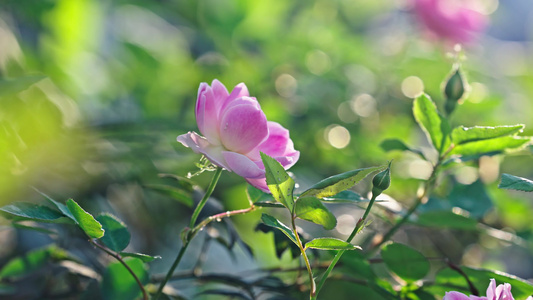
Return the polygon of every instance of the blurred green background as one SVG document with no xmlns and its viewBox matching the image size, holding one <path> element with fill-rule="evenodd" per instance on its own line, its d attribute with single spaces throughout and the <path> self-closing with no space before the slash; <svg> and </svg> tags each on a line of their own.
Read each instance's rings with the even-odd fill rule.
<svg viewBox="0 0 533 300">
<path fill-rule="evenodd" d="M 31 186 L 63 201 L 72 196 L 90 212 L 109 211 L 119 216 L 133 231 L 133 250 L 164 257 L 150 265 L 154 275 L 166 271 L 180 243 L 179 233 L 188 221 L 192 209 L 185 204 L 199 197 L 211 178 L 208 172 L 191 179 L 198 186 L 190 190 L 163 173 L 184 176 L 197 170 L 195 164 L 201 157 L 176 142 L 177 135 L 197 130 L 193 109 L 199 84 L 217 78 L 229 89 L 243 81 L 260 103 L 269 120 L 276 121 L 288 128 L 301 159 L 291 170 L 302 189 L 327 176 L 357 168 L 383 164 L 393 158 L 393 183 L 388 195 L 405 206 L 414 198 L 420 180 L 428 177 L 429 165 L 413 155 L 384 152 L 378 145 L 384 138 L 398 138 L 424 151 L 430 151 L 425 137 L 415 124 L 411 113 L 412 97 L 424 90 L 442 107 L 441 85 L 455 61 L 452 44 L 427 39 L 420 24 L 416 24 L 407 1 L 319 0 L 307 1 L 263 0 L 131 1 L 49 0 L 0 0 L 0 203 L 42 200 Z M 453 125 L 481 125 L 526 124 L 525 135 L 533 135 L 533 58 L 531 51 L 533 28 L 527 18 L 516 17 L 533 13 L 533 5 L 527 1 L 499 2 L 485 1 L 492 22 L 477 42 L 464 46 L 462 66 L 472 90 L 452 118 Z M 469 265 L 497 268 L 526 278 L 533 277 L 532 252 L 525 246 L 533 243 L 532 196 L 496 189 L 501 172 L 533 179 L 533 159 L 531 148 L 506 156 L 487 157 L 469 165 L 447 170 L 447 182 L 470 184 L 479 178 L 488 186 L 486 212 L 478 217 L 485 223 L 518 236 L 523 246 L 486 235 L 468 237 L 446 234 L 446 243 L 429 238 L 418 242 L 420 246 L 453 257 Z M 270 235 L 254 231 L 261 212 L 234 218 L 235 229 L 256 254 L 253 260 L 240 245 L 236 251 L 237 262 L 219 245 L 208 251 L 205 269 L 232 272 L 253 268 L 298 263 L 286 255 L 277 260 Z M 35 233 L 12 229 L 4 219 L 0 219 L 0 265 L 20 253 L 51 242 L 48 238 L 37 238 Z M 221 201 L 208 208 L 211 212 L 247 207 L 244 179 L 225 171 L 213 196 Z M 333 234 L 343 238 L 363 210 L 356 207 L 334 206 L 340 224 Z M 82 252 L 72 238 L 57 237 L 56 241 L 78 254 Z M 194 266 L 197 252 L 192 251 L 180 269 L 187 270 Z M 377 220 L 368 234 L 379 232 L 386 222 Z M 397 235 L 397 239 L 409 241 L 421 232 Z M 321 235 L 320 228 L 301 223 L 311 232 Z M 356 189 L 366 194 L 367 181 Z M 18 91 L 15 85 L 30 86 L 27 90 Z M 446 194 L 446 183 L 439 193 Z"/>
</svg>

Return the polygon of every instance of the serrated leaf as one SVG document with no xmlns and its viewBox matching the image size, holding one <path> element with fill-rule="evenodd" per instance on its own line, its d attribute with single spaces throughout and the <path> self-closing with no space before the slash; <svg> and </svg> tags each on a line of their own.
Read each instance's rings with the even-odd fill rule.
<svg viewBox="0 0 533 300">
<path fill-rule="evenodd" d="M 0 211 L 21 218 L 25 220 L 31 220 L 41 222 L 55 222 L 64 216 L 59 212 L 54 210 L 46 206 L 44 206 L 26 202 L 15 202 L 15 203 L 4 206 L 0 208 Z"/>
<path fill-rule="evenodd" d="M 266 180 L 268 187 L 272 194 L 274 198 L 285 206 L 292 213 L 294 206 L 293 192 L 295 185 L 294 181 L 287 173 L 281 164 L 273 158 L 261 152 L 261 157 L 265 168 Z"/>
<path fill-rule="evenodd" d="M 494 155 L 509 150 L 517 150 L 522 148 L 532 142 L 531 137 L 507 136 L 495 138 L 470 142 L 455 146 L 450 153 L 452 155 L 472 156 L 476 155 L 485 154 L 489 154 Z"/>
<path fill-rule="evenodd" d="M 317 238 L 312 240 L 305 244 L 305 248 L 317 249 L 322 250 L 351 250 L 362 249 L 358 246 L 356 246 L 342 240 L 334 238 Z"/>
<path fill-rule="evenodd" d="M 444 211 L 431 211 L 423 213 L 418 216 L 418 220 L 413 223 L 423 226 L 439 228 L 455 229 L 464 230 L 477 230 L 477 221 L 473 219 L 457 214 L 456 214 L 451 211 L 448 210 Z"/>
<path fill-rule="evenodd" d="M 262 213 L 261 219 L 263 223 L 271 227 L 278 229 L 286 235 L 290 240 L 296 244 L 298 244 L 296 240 L 296 238 L 293 232 L 289 227 L 270 215 Z"/>
<path fill-rule="evenodd" d="M 425 133 L 428 139 L 439 153 L 441 153 L 448 148 L 450 144 L 450 140 L 449 136 L 451 129 L 447 119 L 442 116 L 438 111 L 436 106 L 429 96 L 424 94 L 414 99 L 413 109 L 413 113 L 416 120 L 419 125 Z"/>
<path fill-rule="evenodd" d="M 306 197 L 297 199 L 295 206 L 295 213 L 296 217 L 321 225 L 327 230 L 335 228 L 337 222 L 335 217 L 324 205 L 318 198 L 310 197 Z"/>
<path fill-rule="evenodd" d="M 116 217 L 110 214 L 102 214 L 96 217 L 96 219 L 102 226 L 102 227 L 105 232 L 104 236 L 100 238 L 100 241 L 113 251 L 119 252 L 125 249 L 128 245 L 130 241 L 131 236 L 125 224 L 120 220 Z"/>
<path fill-rule="evenodd" d="M 396 150 L 401 151 L 409 151 L 418 155 L 424 159 L 426 159 L 425 158 L 424 154 L 420 151 L 409 147 L 402 141 L 398 139 L 385 139 L 380 143 L 380 147 L 385 151 L 387 152 Z"/>
<path fill-rule="evenodd" d="M 151 190 L 167 196 L 177 201 L 182 204 L 186 205 L 188 207 L 193 207 L 194 202 L 190 194 L 183 190 L 179 188 L 173 186 L 161 184 L 145 184 L 144 187 Z"/>
<path fill-rule="evenodd" d="M 521 131 L 525 126 L 521 124 L 501 126 L 489 127 L 491 126 L 482 126 L 468 127 L 460 126 L 453 129 L 451 133 L 452 142 L 456 145 L 482 140 L 490 139 L 504 136 L 515 135 Z"/>
<path fill-rule="evenodd" d="M 429 271 L 430 265 L 426 257 L 419 252 L 403 244 L 397 243 L 391 243 L 384 246 L 381 251 L 381 255 L 388 269 L 406 281 L 415 281 L 423 278 Z"/>
<path fill-rule="evenodd" d="M 533 181 L 528 179 L 503 173 L 502 175 L 500 184 L 497 186 L 501 189 L 509 189 L 522 191 L 529 192 L 533 192 Z"/>
<path fill-rule="evenodd" d="M 87 212 L 76 203 L 72 198 L 67 201 L 67 207 L 73 216 L 76 222 L 81 229 L 91 238 L 100 238 L 104 235 L 104 231 L 101 224 L 97 221 L 95 219 L 92 215 Z"/>
<path fill-rule="evenodd" d="M 132 275 L 128 271 L 120 262 L 114 262 L 107 267 L 103 275 L 102 284 L 102 293 L 105 300 L 126 300 L 137 299 L 141 294 L 140 289 Z M 149 279 L 148 273 L 142 260 L 134 258 L 125 260 L 126 264 L 130 267 L 142 283 L 146 284 Z"/>
<path fill-rule="evenodd" d="M 148 263 L 156 259 L 161 259 L 161 256 L 151 256 L 146 254 L 129 252 L 120 252 L 120 255 L 123 257 L 130 257 L 139 259 L 146 263 Z"/>
<path fill-rule="evenodd" d="M 318 198 L 330 197 L 335 195 L 350 188 L 370 174 L 376 171 L 384 168 L 384 166 L 375 167 L 365 168 L 354 170 L 340 174 L 329 177 L 317 183 L 303 193 L 300 198 L 304 197 L 308 197 L 312 196 Z"/>
<path fill-rule="evenodd" d="M 270 202 L 275 200 L 272 196 L 272 195 L 266 193 L 258 189 L 251 185 L 248 185 L 246 190 L 248 198 L 251 203 L 264 202 Z"/>
<path fill-rule="evenodd" d="M 0 79 L 0 97 L 8 96 L 17 94 L 29 88 L 29 87 L 47 77 L 46 76 L 40 75 L 34 75 L 28 76 L 20 77 L 12 79 Z"/>
</svg>

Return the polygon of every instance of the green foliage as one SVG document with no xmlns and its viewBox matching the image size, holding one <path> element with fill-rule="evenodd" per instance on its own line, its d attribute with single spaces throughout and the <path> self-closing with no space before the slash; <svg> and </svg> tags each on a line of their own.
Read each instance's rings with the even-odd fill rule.
<svg viewBox="0 0 533 300">
<path fill-rule="evenodd" d="M 118 252 L 122 251 L 127 247 L 130 242 L 131 236 L 125 224 L 121 221 L 115 216 L 110 214 L 102 214 L 98 216 L 97 215 L 96 220 L 102 225 L 102 229 L 105 231 L 104 236 L 100 237 L 100 241 L 113 251 Z"/>
<path fill-rule="evenodd" d="M 30 220 L 42 222 L 57 222 L 61 220 L 64 216 L 60 213 L 46 206 L 38 205 L 31 203 L 22 202 L 18 202 L 0 208 L 0 212 L 1 211 L 15 218 L 15 220 Z"/>
<path fill-rule="evenodd" d="M 420 214 L 417 219 L 414 223 L 421 226 L 431 227 L 438 228 L 457 229 L 462 230 L 477 230 L 477 221 L 473 219 L 454 213 L 451 211 L 445 210 L 447 211 L 431 211 Z"/>
<path fill-rule="evenodd" d="M 265 167 L 266 179 L 267 184 L 274 198 L 292 212 L 294 205 L 293 192 L 295 185 L 294 181 L 287 173 L 281 164 L 273 158 L 261 152 L 261 157 Z"/>
<path fill-rule="evenodd" d="M 463 144 L 454 147 L 450 153 L 452 155 L 472 156 L 485 155 L 492 155 L 501 153 L 505 151 L 514 150 L 518 150 L 522 148 L 531 143 L 531 137 L 507 136 L 497 138 L 475 141 Z"/>
<path fill-rule="evenodd" d="M 45 247 L 30 251 L 23 255 L 12 259 L 5 264 L 0 271 L 0 278 L 16 278 L 21 277 L 41 268 L 52 260 L 61 260 L 69 258 L 69 255 L 64 250 L 54 246 Z"/>
<path fill-rule="evenodd" d="M 482 218 L 492 207 L 492 201 L 482 181 L 478 179 L 470 185 L 457 184 L 454 185 L 448 197 L 451 205 L 461 208 L 469 212 L 470 217 L 475 218 Z"/>
<path fill-rule="evenodd" d="M 106 300 L 128 300 L 135 299 L 140 296 L 141 293 L 139 287 L 134 279 L 124 266 L 118 262 L 114 262 L 107 267 L 104 273 L 102 281 L 102 294 Z M 149 279 L 148 273 L 142 260 L 136 258 L 133 258 L 125 260 L 126 264 L 130 267 L 143 284 L 147 283 Z"/>
<path fill-rule="evenodd" d="M 413 109 L 413 113 L 416 120 L 419 125 L 425 133 L 428 139 L 439 153 L 443 153 L 448 148 L 450 144 L 449 136 L 451 129 L 447 119 L 442 116 L 438 111 L 436 106 L 428 95 L 424 94 L 414 99 Z"/>
<path fill-rule="evenodd" d="M 310 241 L 305 244 L 305 248 L 317 249 L 322 250 L 351 250 L 362 249 L 358 246 L 356 246 L 342 240 L 334 238 L 317 238 Z"/>
<path fill-rule="evenodd" d="M 532 181 L 528 179 L 504 173 L 503 175 L 502 173 L 501 181 L 498 187 L 502 189 L 509 189 L 522 191 L 529 192 L 533 192 L 533 181 Z"/>
<path fill-rule="evenodd" d="M 415 281 L 423 278 L 429 271 L 430 265 L 427 259 L 419 252 L 406 245 L 397 243 L 391 243 L 384 246 L 381 251 L 381 255 L 385 263 L 390 270 L 403 279 L 407 281 Z"/>
<path fill-rule="evenodd" d="M 335 217 L 322 203 L 318 198 L 310 197 L 305 197 L 297 199 L 295 207 L 295 212 L 296 217 L 318 224 L 323 226 L 325 230 L 330 230 L 336 227 L 337 222 Z"/>
<path fill-rule="evenodd" d="M 367 202 L 370 200 L 363 197 L 357 193 L 353 191 L 349 190 L 345 190 L 333 196 L 321 198 L 323 199 L 320 200 L 326 203 L 356 203 Z"/>
<path fill-rule="evenodd" d="M 297 244 L 296 238 L 292 230 L 286 225 L 281 222 L 275 218 L 269 215 L 263 213 L 260 219 L 264 222 L 263 223 L 271 227 L 278 229 L 286 235 L 290 240 L 296 244 Z"/>
<path fill-rule="evenodd" d="M 78 205 L 72 198 L 67 201 L 67 206 L 74 218 L 79 227 L 91 238 L 100 238 L 104 236 L 104 230 L 99 222 L 95 220 L 95 218 Z"/>
<path fill-rule="evenodd" d="M 319 198 L 330 197 L 335 195 L 350 188 L 370 174 L 374 172 L 383 168 L 383 165 L 378 167 L 374 167 L 359 169 L 351 171 L 329 177 L 315 184 L 307 190 L 302 193 L 300 197 L 306 197 L 313 196 Z"/>
<path fill-rule="evenodd" d="M 491 126 L 482 126 L 468 127 L 460 126 L 453 129 L 451 133 L 451 137 L 452 141 L 456 146 L 467 143 L 501 137 L 508 136 L 513 136 L 519 133 L 524 129 L 524 125 L 520 124 L 515 125 L 501 126 L 489 127 Z"/>
<path fill-rule="evenodd" d="M 159 184 L 146 184 L 145 186 L 147 189 L 155 191 L 162 194 L 170 197 L 170 198 L 175 200 L 182 204 L 186 205 L 188 207 L 192 207 L 194 204 L 193 200 L 187 192 L 180 188 L 169 185 Z"/>
<path fill-rule="evenodd" d="M 258 189 L 251 185 L 248 185 L 246 191 L 248 199 L 251 203 L 260 203 L 271 202 L 274 200 L 272 196 L 272 195 L 266 193 Z"/>
<path fill-rule="evenodd" d="M 385 139 L 380 143 L 380 147 L 385 151 L 387 152 L 396 150 L 401 151 L 409 151 L 418 155 L 423 159 L 426 159 L 424 155 L 421 151 L 408 147 L 404 142 L 398 139 Z"/>
</svg>

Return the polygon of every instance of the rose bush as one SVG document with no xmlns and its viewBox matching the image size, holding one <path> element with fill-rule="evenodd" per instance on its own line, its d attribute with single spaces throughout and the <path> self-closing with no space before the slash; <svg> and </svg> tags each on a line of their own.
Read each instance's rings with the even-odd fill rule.
<svg viewBox="0 0 533 300">
<path fill-rule="evenodd" d="M 198 128 L 203 137 L 194 132 L 191 132 L 178 136 L 177 140 L 185 146 L 191 148 L 194 152 L 203 154 L 214 164 L 245 178 L 247 182 L 264 191 L 269 192 L 265 178 L 265 169 L 260 156 L 260 151 L 272 157 L 282 164 L 286 170 L 297 162 L 300 153 L 294 149 L 294 145 L 289 135 L 289 131 L 276 122 L 269 122 L 256 99 L 250 96 L 245 83 L 238 84 L 230 94 L 220 81 L 214 79 L 210 87 L 207 83 L 200 83 L 195 111 Z"/>
<path fill-rule="evenodd" d="M 415 13 L 420 22 L 432 33 L 440 38 L 456 43 L 466 43 L 470 42 L 485 28 L 488 21 L 487 16 L 474 9 L 466 0 L 453 1 L 447 0 L 414 0 L 413 4 Z"/>
</svg>

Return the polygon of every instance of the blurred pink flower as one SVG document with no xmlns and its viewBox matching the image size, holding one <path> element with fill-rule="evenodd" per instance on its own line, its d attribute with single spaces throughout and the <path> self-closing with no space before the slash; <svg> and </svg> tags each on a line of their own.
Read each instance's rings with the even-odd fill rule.
<svg viewBox="0 0 533 300">
<path fill-rule="evenodd" d="M 248 90 L 244 83 L 238 84 L 230 94 L 222 83 L 215 79 L 210 86 L 206 83 L 200 83 L 195 111 L 198 128 L 203 137 L 192 131 L 179 136 L 176 139 L 185 146 L 191 148 L 194 152 L 203 154 L 214 164 L 236 173 L 252 185 L 268 193 L 265 176 L 265 169 L 260 156 L 260 151 L 274 158 L 283 165 L 286 170 L 297 162 L 300 153 L 294 149 L 293 143 L 289 136 L 289 131 L 276 122 L 269 122 L 256 99 L 249 96 Z"/>
<path fill-rule="evenodd" d="M 467 296 L 461 293 L 453 291 L 454 292 L 447 292 L 442 300 L 514 300 L 513 296 L 511 292 L 511 285 L 508 283 L 501 284 L 497 286 L 495 280 L 492 278 L 486 292 L 486 297 L 471 296 Z M 533 300 L 533 296 L 529 296 L 526 300 Z"/>
<path fill-rule="evenodd" d="M 473 9 L 468 4 L 473 2 L 466 0 L 414 0 L 414 12 L 421 23 L 431 32 L 439 38 L 456 43 L 468 43 L 474 40 L 479 33 L 485 28 L 488 22 L 487 16 Z"/>
</svg>

